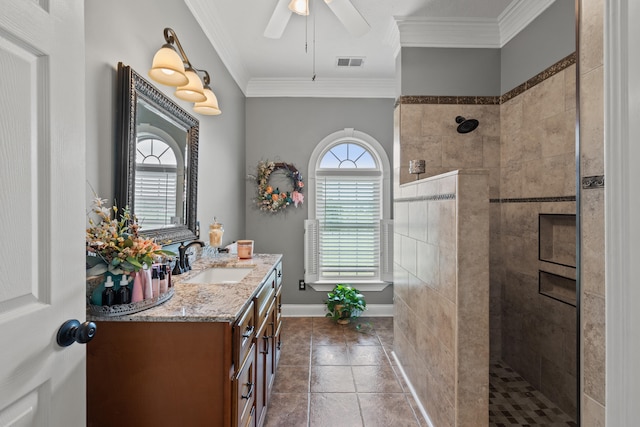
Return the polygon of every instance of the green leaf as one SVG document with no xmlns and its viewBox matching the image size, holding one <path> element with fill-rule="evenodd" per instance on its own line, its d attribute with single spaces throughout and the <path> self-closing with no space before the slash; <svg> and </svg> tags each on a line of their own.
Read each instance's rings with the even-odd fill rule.
<svg viewBox="0 0 640 427">
<path fill-rule="evenodd" d="M 138 268 L 142 268 L 142 266 L 135 257 L 127 257 L 126 261 L 133 266 Z"/>
</svg>

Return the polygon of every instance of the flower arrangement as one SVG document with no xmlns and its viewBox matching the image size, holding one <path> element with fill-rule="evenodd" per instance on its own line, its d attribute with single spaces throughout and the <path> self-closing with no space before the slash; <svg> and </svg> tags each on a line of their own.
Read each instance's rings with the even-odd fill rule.
<svg viewBox="0 0 640 427">
<path fill-rule="evenodd" d="M 95 197 L 91 211 L 92 215 L 89 219 L 89 227 L 86 231 L 87 261 L 87 267 L 90 271 L 90 275 L 95 275 L 119 269 L 128 272 L 140 271 L 144 264 L 151 266 L 155 258 L 163 255 L 174 256 L 173 252 L 163 250 L 161 246 L 152 240 L 139 236 L 139 226 L 137 218 L 131 213 L 128 207 L 123 208 L 118 221 L 118 207 L 115 205 L 109 208 L 105 206 L 106 200 Z"/>
<path fill-rule="evenodd" d="M 258 195 L 256 201 L 260 210 L 274 213 L 283 209 L 292 204 L 296 207 L 304 201 L 303 191 L 304 185 L 301 173 L 291 164 L 262 161 L 258 163 L 257 170 Z M 275 189 L 269 184 L 269 180 L 272 173 L 278 170 L 283 170 L 292 183 L 292 191 L 282 191 L 276 187 Z"/>
</svg>

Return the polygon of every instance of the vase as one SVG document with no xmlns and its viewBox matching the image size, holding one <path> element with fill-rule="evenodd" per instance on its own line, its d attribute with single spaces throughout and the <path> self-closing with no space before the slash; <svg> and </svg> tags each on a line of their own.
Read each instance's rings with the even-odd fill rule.
<svg viewBox="0 0 640 427">
<path fill-rule="evenodd" d="M 143 288 L 144 286 L 144 273 L 140 271 L 131 273 L 133 277 L 133 285 L 131 301 L 133 303 L 142 301 L 144 298 Z"/>
</svg>

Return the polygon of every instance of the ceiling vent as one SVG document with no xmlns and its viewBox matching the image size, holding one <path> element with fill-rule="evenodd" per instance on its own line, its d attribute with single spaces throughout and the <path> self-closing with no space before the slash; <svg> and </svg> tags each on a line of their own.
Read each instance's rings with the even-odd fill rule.
<svg viewBox="0 0 640 427">
<path fill-rule="evenodd" d="M 338 57 L 337 60 L 336 64 L 338 68 L 345 68 L 362 67 L 364 63 L 364 57 Z"/>
</svg>

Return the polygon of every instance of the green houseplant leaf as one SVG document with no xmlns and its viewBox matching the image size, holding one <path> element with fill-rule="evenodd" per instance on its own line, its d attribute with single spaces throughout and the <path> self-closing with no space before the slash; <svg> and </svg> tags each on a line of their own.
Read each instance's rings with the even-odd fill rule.
<svg viewBox="0 0 640 427">
<path fill-rule="evenodd" d="M 327 294 L 327 298 L 325 301 L 327 312 L 326 317 L 330 317 L 335 321 L 344 320 L 350 318 L 357 318 L 366 308 L 366 302 L 363 295 L 357 289 L 345 284 L 337 284 L 332 291 Z"/>
</svg>

